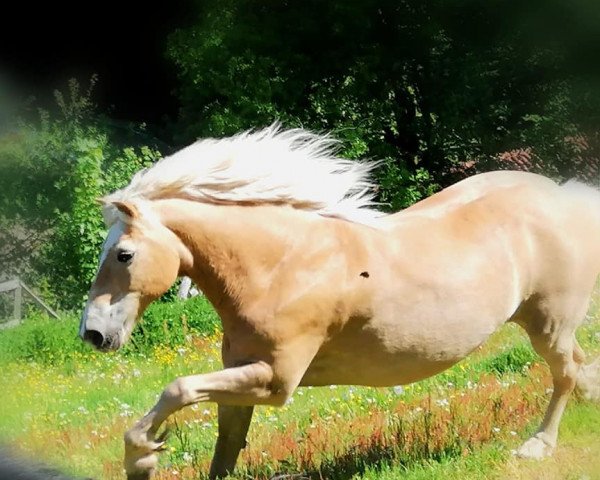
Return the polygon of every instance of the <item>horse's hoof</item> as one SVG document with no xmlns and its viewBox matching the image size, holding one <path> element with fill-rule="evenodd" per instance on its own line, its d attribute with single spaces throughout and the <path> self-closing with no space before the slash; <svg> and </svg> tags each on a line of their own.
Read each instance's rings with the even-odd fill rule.
<svg viewBox="0 0 600 480">
<path fill-rule="evenodd" d="M 516 456 L 520 458 L 535 459 L 542 459 L 551 456 L 553 452 L 554 448 L 543 440 L 539 438 L 534 436 L 526 441 L 517 451 Z"/>
</svg>

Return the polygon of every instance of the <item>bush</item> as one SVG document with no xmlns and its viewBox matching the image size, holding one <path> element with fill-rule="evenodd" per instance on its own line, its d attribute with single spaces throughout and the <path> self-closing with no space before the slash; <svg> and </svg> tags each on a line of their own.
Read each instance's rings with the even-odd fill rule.
<svg viewBox="0 0 600 480">
<path fill-rule="evenodd" d="M 133 333 L 131 341 L 125 352 L 147 352 L 157 345 L 164 345 L 175 346 L 187 343 L 190 335 L 209 335 L 220 330 L 220 320 L 205 296 L 198 296 L 186 301 L 158 302 L 151 305 L 147 310 Z"/>
<path fill-rule="evenodd" d="M 42 314 L 35 313 L 28 316 L 20 326 L 10 329 L 0 331 L 0 364 L 19 361 L 32 361 L 44 364 L 62 364 L 74 361 L 74 352 L 84 357 L 93 352 L 92 348 L 78 338 L 79 320 L 76 315 L 67 315 L 57 319 L 52 319 Z M 151 304 L 134 330 L 131 340 L 118 355 L 147 354 L 157 345 L 166 345 L 173 347 L 187 343 L 191 335 L 211 335 L 220 330 L 220 320 L 205 297 L 201 296 L 185 301 L 157 303 Z"/>
<path fill-rule="evenodd" d="M 77 81 L 69 82 L 68 96 L 55 91 L 57 107 L 53 112 L 41 111 L 36 119 L 20 120 L 9 133 L 0 132 L 0 191 L 4 193 L 0 198 L 0 244 L 10 246 L 0 249 L 0 272 L 5 275 L 19 275 L 38 289 L 49 303 L 61 309 L 80 309 L 97 269 L 97 261 L 105 234 L 105 227 L 96 199 L 127 184 L 135 172 L 153 163 L 160 155 L 158 151 L 134 141 L 135 147 L 121 145 L 117 130 L 96 114 L 90 95 L 96 79 L 92 79 L 89 91 L 82 92 Z"/>
<path fill-rule="evenodd" d="M 78 319 L 74 316 L 66 316 L 59 319 L 53 319 L 41 314 L 32 314 L 20 326 L 0 331 L 0 363 L 4 363 L 20 361 L 32 361 L 45 364 L 63 363 L 72 357 L 74 352 L 82 352 L 89 351 L 90 347 L 86 346 L 77 336 L 78 328 Z"/>
</svg>

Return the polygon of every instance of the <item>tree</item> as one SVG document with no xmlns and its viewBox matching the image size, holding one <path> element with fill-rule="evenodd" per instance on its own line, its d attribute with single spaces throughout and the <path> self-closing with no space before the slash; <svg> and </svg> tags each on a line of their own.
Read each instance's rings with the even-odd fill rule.
<svg viewBox="0 0 600 480">
<path fill-rule="evenodd" d="M 55 305 L 67 309 L 80 307 L 96 272 L 98 255 L 106 233 L 97 198 L 125 185 L 138 170 L 149 165 L 160 156 L 157 150 L 144 146 L 123 147 L 115 139 L 118 135 L 96 114 L 91 98 L 91 88 L 82 93 L 78 82 L 72 80 L 67 95 L 55 92 L 58 110 L 52 114 L 41 110 L 38 121 L 22 120 L 0 139 L 0 224 L 0 270 L 4 276 L 18 274 L 28 279 L 42 290 L 46 299 Z"/>
<path fill-rule="evenodd" d="M 563 138 L 575 135 L 592 114 L 582 115 L 581 103 L 576 101 L 578 85 L 569 74 L 578 63 L 573 52 L 591 51 L 592 33 L 580 27 L 588 20 L 579 15 L 584 5 L 596 18 L 600 13 L 600 6 L 589 2 L 568 6 L 557 0 L 487 2 L 450 0 L 360 0 L 351 2 L 227 0 L 198 2 L 198 20 L 172 33 L 167 52 L 179 71 L 181 108 L 178 139 L 183 142 L 199 136 L 230 134 L 280 119 L 287 125 L 299 125 L 318 130 L 331 130 L 346 142 L 346 155 L 383 158 L 381 198 L 398 208 L 418 199 L 439 184 L 444 184 L 452 167 L 465 160 L 493 160 L 497 153 L 521 147 L 534 147 L 553 172 L 558 158 L 569 153 Z"/>
</svg>

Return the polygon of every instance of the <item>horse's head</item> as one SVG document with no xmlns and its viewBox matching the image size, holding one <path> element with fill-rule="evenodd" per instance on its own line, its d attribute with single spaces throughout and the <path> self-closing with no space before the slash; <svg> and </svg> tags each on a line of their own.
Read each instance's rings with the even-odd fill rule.
<svg viewBox="0 0 600 480">
<path fill-rule="evenodd" d="M 87 304 L 83 313 L 80 328 L 80 337 L 102 350 L 115 350 L 121 347 L 129 338 L 137 320 L 149 304 L 168 290 L 175 281 L 181 267 L 182 243 L 171 231 L 167 229 L 151 211 L 145 211 L 141 203 L 123 202 L 112 202 L 104 207 L 107 222 L 110 227 L 100 259 L 98 272 L 89 293 Z"/>
</svg>

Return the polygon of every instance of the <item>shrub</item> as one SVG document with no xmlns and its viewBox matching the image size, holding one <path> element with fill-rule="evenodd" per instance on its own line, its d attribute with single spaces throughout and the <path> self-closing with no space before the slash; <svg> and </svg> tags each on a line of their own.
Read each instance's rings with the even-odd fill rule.
<svg viewBox="0 0 600 480">
<path fill-rule="evenodd" d="M 166 345 L 173 346 L 185 344 L 191 335 L 208 335 L 220 330 L 220 320 L 205 296 L 198 296 L 185 301 L 158 302 L 151 305 L 145 313 L 141 321 L 133 332 L 131 343 L 127 348 L 126 352 L 147 352 L 157 345 Z"/>
<path fill-rule="evenodd" d="M 68 96 L 55 91 L 57 107 L 53 112 L 41 111 L 35 120 L 20 120 L 9 133 L 0 132 L 0 191 L 4 193 L 0 198 L 0 244 L 9 246 L 0 250 L 0 272 L 5 275 L 17 274 L 41 291 L 48 302 L 62 309 L 79 309 L 82 305 L 89 286 L 96 272 L 98 255 L 105 236 L 105 229 L 97 198 L 127 184 L 135 172 L 149 165 L 160 156 L 156 150 L 134 141 L 135 147 L 122 147 L 116 128 L 98 117 L 91 101 L 91 89 L 96 81 L 93 77 L 89 91 L 82 92 L 77 81 L 69 82 Z"/>
<path fill-rule="evenodd" d="M 20 326 L 5 330 L 0 332 L 0 362 L 5 363 L 19 361 L 33 361 L 46 364 L 63 363 L 72 357 L 74 352 L 83 352 L 90 349 L 77 337 L 78 327 L 78 319 L 74 316 L 65 316 L 58 319 L 51 319 L 45 315 L 35 313 L 29 316 Z"/>
<path fill-rule="evenodd" d="M 44 364 L 62 364 L 75 361 L 74 353 L 82 354 L 76 358 L 86 357 L 93 349 L 78 338 L 79 320 L 76 315 L 66 315 L 58 319 L 52 319 L 43 314 L 31 313 L 21 325 L 14 328 L 0 331 L 0 363 L 23 361 L 32 361 Z M 134 330 L 131 340 L 118 355 L 149 354 L 156 345 L 163 345 L 173 347 L 187 343 L 192 335 L 210 335 L 220 330 L 220 323 L 218 317 L 205 297 L 201 296 L 185 301 L 175 302 L 158 302 L 149 306 L 142 319 Z"/>
</svg>

